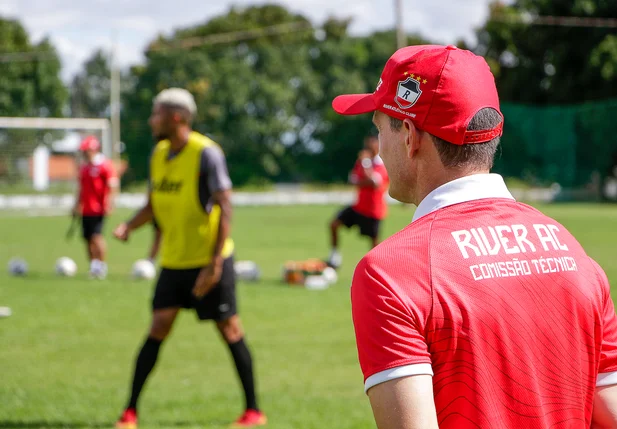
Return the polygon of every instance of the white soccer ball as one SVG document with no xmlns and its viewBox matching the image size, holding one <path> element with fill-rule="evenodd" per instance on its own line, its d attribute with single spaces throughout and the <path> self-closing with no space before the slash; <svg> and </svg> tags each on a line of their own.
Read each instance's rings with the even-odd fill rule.
<svg viewBox="0 0 617 429">
<path fill-rule="evenodd" d="M 56 262 L 55 269 L 57 274 L 61 276 L 70 277 L 74 276 L 77 271 L 77 266 L 75 262 L 71 258 L 67 257 L 60 257 Z"/>
<path fill-rule="evenodd" d="M 322 271 L 322 276 L 326 279 L 329 284 L 333 284 L 337 282 L 338 278 L 338 277 L 337 273 L 335 269 L 331 267 L 327 267 Z"/>
<path fill-rule="evenodd" d="M 329 283 L 326 278 L 322 275 L 312 275 L 306 277 L 304 284 L 305 288 L 311 290 L 323 290 L 329 288 Z"/>
<path fill-rule="evenodd" d="M 8 317 L 12 315 L 12 312 L 10 308 L 8 307 L 0 307 L 0 318 L 3 318 Z"/>
<path fill-rule="evenodd" d="M 258 281 L 261 276 L 261 272 L 259 268 L 255 262 L 251 261 L 238 261 L 234 263 L 234 269 L 236 277 L 241 280 L 250 281 Z"/>
<path fill-rule="evenodd" d="M 8 269 L 10 274 L 16 276 L 22 276 L 26 275 L 28 270 L 28 266 L 25 260 L 20 258 L 12 258 L 8 264 Z"/>
<path fill-rule="evenodd" d="M 145 259 L 142 259 L 135 262 L 132 267 L 132 278 L 140 280 L 149 280 L 153 279 L 156 275 L 156 268 L 154 264 L 150 261 Z"/>
</svg>

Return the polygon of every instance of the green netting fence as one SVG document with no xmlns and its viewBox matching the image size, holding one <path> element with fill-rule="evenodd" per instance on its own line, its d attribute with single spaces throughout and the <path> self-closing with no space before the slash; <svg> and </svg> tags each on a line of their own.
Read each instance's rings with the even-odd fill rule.
<svg viewBox="0 0 617 429">
<path fill-rule="evenodd" d="M 557 183 L 566 188 L 581 187 L 591 182 L 594 173 L 604 177 L 610 174 L 617 162 L 617 100 L 563 106 L 533 106 L 503 103 L 502 108 L 505 118 L 505 126 L 502 147 L 495 164 L 495 170 L 505 176 L 520 178 L 532 184 L 541 185 Z"/>
</svg>

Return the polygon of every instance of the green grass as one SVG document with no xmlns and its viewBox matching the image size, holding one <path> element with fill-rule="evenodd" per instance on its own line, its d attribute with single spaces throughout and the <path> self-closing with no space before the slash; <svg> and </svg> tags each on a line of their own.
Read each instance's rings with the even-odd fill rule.
<svg viewBox="0 0 617 429">
<path fill-rule="evenodd" d="M 133 261 L 146 255 L 151 235 L 149 227 L 134 235 L 128 245 L 109 241 L 110 277 L 104 281 L 88 281 L 83 247 L 78 240 L 68 243 L 63 238 L 69 217 L 4 217 L 0 218 L 0 263 L 14 256 L 24 256 L 30 264 L 31 274 L 25 278 L 8 277 L 4 268 L 0 273 L 0 305 L 11 306 L 14 315 L 0 321 L 0 428 L 111 428 L 126 401 L 134 356 L 144 338 L 149 320 L 150 283 L 129 280 L 128 273 Z M 350 315 L 349 288 L 353 268 L 369 244 L 352 233 L 343 234 L 344 265 L 337 285 L 323 292 L 287 287 L 278 280 L 284 260 L 320 257 L 327 255 L 326 224 L 337 207 L 298 207 L 236 208 L 233 234 L 237 244 L 237 258 L 257 261 L 265 276 L 259 284 L 242 283 L 238 286 L 240 311 L 255 359 L 261 405 L 270 417 L 269 429 L 374 428 L 357 361 Z M 157 368 L 145 390 L 140 405 L 141 428 L 222 428 L 241 412 L 242 396 L 228 352 L 210 324 L 198 324 L 192 312 L 183 313 L 162 351 Z M 613 261 L 617 239 L 617 206 L 571 204 L 540 207 L 568 227 L 606 270 L 613 282 L 617 282 L 617 265 Z M 395 206 L 384 226 L 386 235 L 405 227 L 413 215 L 412 208 Z M 53 275 L 54 261 L 64 255 L 74 258 L 81 270 L 74 279 L 60 279 Z M 108 235 L 112 225 L 129 214 L 123 211 L 115 215 L 106 228 Z"/>
<path fill-rule="evenodd" d="M 8 184 L 4 182 L 0 182 L 0 195 L 8 196 L 17 195 L 53 195 L 74 194 L 76 190 L 76 183 L 73 181 L 68 181 L 64 182 L 51 182 L 49 188 L 44 191 L 38 191 L 34 189 L 31 182 L 23 182 L 11 184 Z"/>
</svg>

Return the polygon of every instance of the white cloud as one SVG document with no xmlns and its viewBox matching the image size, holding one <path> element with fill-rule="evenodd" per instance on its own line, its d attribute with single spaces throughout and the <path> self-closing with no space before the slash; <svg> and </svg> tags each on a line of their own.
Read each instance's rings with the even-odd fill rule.
<svg viewBox="0 0 617 429">
<path fill-rule="evenodd" d="M 4 0 L 0 5 L 0 15 L 10 16 L 14 16 L 18 14 L 18 10 L 17 1 Z"/>
<path fill-rule="evenodd" d="M 143 49 L 139 46 L 135 45 L 123 44 L 117 44 L 115 50 L 116 60 L 121 68 L 126 68 L 139 62 L 143 61 Z"/>
<path fill-rule="evenodd" d="M 78 22 L 82 13 L 77 10 L 58 10 L 58 11 L 47 13 L 29 14 L 24 17 L 25 24 L 29 27 L 34 29 L 37 31 L 45 33 L 55 29 L 58 29 L 71 24 Z"/>
<path fill-rule="evenodd" d="M 117 18 L 111 21 L 111 25 L 114 27 L 139 31 L 145 33 L 152 33 L 156 32 L 158 25 L 157 21 L 153 17 L 142 15 L 141 16 L 137 15 L 138 16 L 128 16 Z"/>
<path fill-rule="evenodd" d="M 91 52 L 87 47 L 81 45 L 70 39 L 63 36 L 51 35 L 51 41 L 57 49 L 62 61 L 63 66 L 62 71 L 62 76 L 65 81 L 69 81 L 73 75 L 75 75 L 79 70 L 81 64 L 87 59 Z"/>
<path fill-rule="evenodd" d="M 365 34 L 372 31 L 393 28 L 395 24 L 394 0 L 223 0 L 216 2 L 209 0 L 175 0 L 171 2 L 152 2 L 148 0 L 93 0 L 87 1 L 77 0 L 0 0 L 0 13 L 20 18 L 35 41 L 47 35 L 56 43 L 61 54 L 65 68 L 63 76 L 70 76 L 94 50 L 100 47 L 110 47 L 114 34 L 117 41 L 117 52 L 120 63 L 125 66 L 142 61 L 144 47 L 159 33 L 170 34 L 174 29 L 188 27 L 208 20 L 227 11 L 233 5 L 245 6 L 275 1 L 285 6 L 295 13 L 303 14 L 316 23 L 322 23 L 327 17 L 352 18 L 351 31 L 355 34 Z M 473 29 L 482 23 L 487 15 L 489 0 L 432 0 L 423 2 L 403 0 L 403 19 L 406 31 L 419 33 L 426 38 L 441 43 L 452 43 L 460 38 L 473 39 Z"/>
</svg>

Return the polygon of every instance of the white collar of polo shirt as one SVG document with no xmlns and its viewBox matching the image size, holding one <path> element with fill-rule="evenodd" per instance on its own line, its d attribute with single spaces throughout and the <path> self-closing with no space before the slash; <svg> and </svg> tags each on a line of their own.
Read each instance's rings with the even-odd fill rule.
<svg viewBox="0 0 617 429">
<path fill-rule="evenodd" d="M 490 198 L 501 198 L 514 200 L 514 198 L 508 189 L 502 177 L 497 174 L 475 174 L 451 181 L 435 189 L 424 198 L 418 206 L 414 214 L 412 222 L 437 210 L 453 205 L 466 202 Z"/>
</svg>

